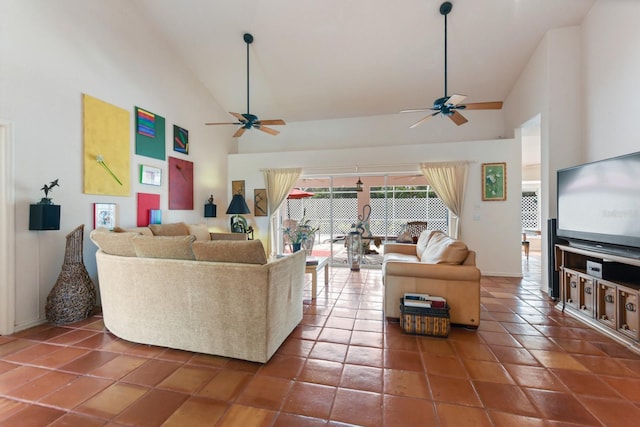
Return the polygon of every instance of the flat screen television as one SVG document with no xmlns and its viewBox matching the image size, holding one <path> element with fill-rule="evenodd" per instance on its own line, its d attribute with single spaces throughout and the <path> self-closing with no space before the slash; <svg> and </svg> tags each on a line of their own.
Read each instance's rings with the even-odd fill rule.
<svg viewBox="0 0 640 427">
<path fill-rule="evenodd" d="M 640 259 L 640 152 L 630 154 L 558 170 L 557 175 L 557 236 L 568 240 L 570 245 L 581 246 L 600 252 L 616 254 Z"/>
</svg>

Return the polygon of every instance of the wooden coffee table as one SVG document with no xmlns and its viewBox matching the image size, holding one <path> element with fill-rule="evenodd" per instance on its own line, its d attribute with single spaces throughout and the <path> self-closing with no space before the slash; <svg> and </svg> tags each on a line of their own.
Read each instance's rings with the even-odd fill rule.
<svg viewBox="0 0 640 427">
<path fill-rule="evenodd" d="M 307 261 L 305 269 L 305 273 L 308 273 L 312 275 L 312 299 L 316 299 L 317 289 L 317 273 L 324 267 L 324 280 L 325 286 L 328 285 L 329 279 L 329 269 L 328 271 L 329 263 L 328 265 L 329 257 L 323 257 L 313 256 L 311 257 L 307 257 Z"/>
</svg>

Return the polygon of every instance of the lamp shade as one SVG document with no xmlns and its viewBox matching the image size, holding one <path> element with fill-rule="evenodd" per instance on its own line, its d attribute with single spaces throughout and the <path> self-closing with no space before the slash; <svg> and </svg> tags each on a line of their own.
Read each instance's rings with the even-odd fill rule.
<svg viewBox="0 0 640 427">
<path fill-rule="evenodd" d="M 249 207 L 248 207 L 244 198 L 241 194 L 234 195 L 230 204 L 225 214 L 246 214 L 250 213 Z"/>
</svg>

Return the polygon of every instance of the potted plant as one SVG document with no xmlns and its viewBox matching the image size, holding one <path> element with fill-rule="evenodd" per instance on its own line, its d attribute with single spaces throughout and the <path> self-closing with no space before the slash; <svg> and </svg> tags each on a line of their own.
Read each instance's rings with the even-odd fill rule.
<svg viewBox="0 0 640 427">
<path fill-rule="evenodd" d="M 292 251 L 295 252 L 299 250 L 303 247 L 307 252 L 307 256 L 310 256 L 312 250 L 315 237 L 315 233 L 319 230 L 319 227 L 315 227 L 310 224 L 310 220 L 303 218 L 299 221 L 297 225 L 283 228 L 283 234 L 288 242 L 290 242 L 292 246 Z"/>
</svg>

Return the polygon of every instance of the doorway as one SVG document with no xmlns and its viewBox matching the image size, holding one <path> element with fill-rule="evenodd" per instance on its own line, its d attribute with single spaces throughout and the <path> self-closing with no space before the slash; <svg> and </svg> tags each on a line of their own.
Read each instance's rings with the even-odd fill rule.
<svg viewBox="0 0 640 427">
<path fill-rule="evenodd" d="M 14 332 L 15 324 L 15 234 L 14 225 L 15 221 L 14 214 L 14 179 L 12 139 L 12 128 L 10 122 L 0 119 L 0 165 L 2 165 L 2 172 L 0 172 L 0 335 L 6 335 Z"/>
<path fill-rule="evenodd" d="M 542 248 L 542 229 L 541 206 L 542 197 L 541 174 L 541 125 L 540 114 L 524 123 L 521 129 L 522 153 L 522 181 L 521 186 L 522 196 L 521 201 L 522 243 L 522 270 L 523 276 L 533 277 L 534 280 L 541 280 L 542 276 L 541 264 Z"/>
</svg>

